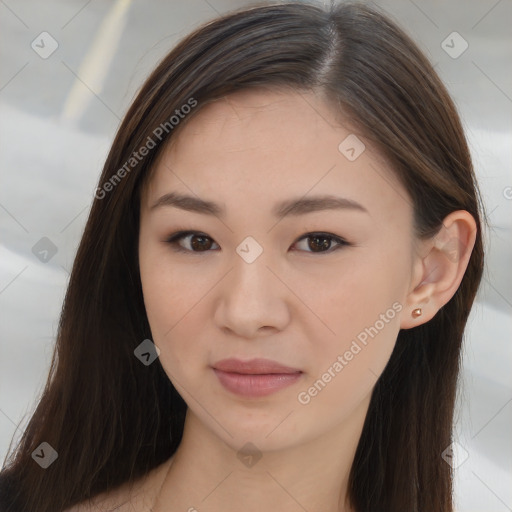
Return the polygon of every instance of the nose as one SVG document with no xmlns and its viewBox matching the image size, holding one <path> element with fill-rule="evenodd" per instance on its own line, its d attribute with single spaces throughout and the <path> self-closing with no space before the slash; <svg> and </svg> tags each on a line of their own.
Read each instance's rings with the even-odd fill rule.
<svg viewBox="0 0 512 512">
<path fill-rule="evenodd" d="M 290 305 L 288 301 L 291 293 L 277 274 L 275 270 L 268 265 L 262 254 L 255 262 L 248 263 L 236 254 L 233 260 L 233 267 L 217 289 L 218 297 L 215 313 L 215 322 L 220 329 L 229 331 L 238 337 L 251 338 L 278 332 L 284 329 L 290 320 Z"/>
</svg>

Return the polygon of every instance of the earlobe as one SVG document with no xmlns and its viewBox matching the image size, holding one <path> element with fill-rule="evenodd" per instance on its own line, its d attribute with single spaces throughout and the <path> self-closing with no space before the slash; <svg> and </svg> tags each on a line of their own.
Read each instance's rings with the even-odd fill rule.
<svg viewBox="0 0 512 512">
<path fill-rule="evenodd" d="M 401 329 L 408 329 L 428 322 L 453 296 L 459 287 L 465 272 L 475 243 L 477 232 L 476 222 L 470 212 L 459 210 L 448 215 L 444 220 L 440 229 L 436 235 L 423 242 L 427 249 L 424 255 L 418 257 L 415 280 L 416 284 L 408 295 L 401 322 Z"/>
</svg>

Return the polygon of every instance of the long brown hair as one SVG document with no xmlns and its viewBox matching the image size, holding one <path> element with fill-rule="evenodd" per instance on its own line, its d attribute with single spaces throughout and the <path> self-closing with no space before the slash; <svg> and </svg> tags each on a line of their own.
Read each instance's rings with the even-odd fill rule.
<svg viewBox="0 0 512 512">
<path fill-rule="evenodd" d="M 416 231 L 419 237 L 433 236 L 445 217 L 454 210 L 468 210 L 477 221 L 478 235 L 466 272 L 455 296 L 427 323 L 400 333 L 387 367 L 376 383 L 350 475 L 349 491 L 352 504 L 358 512 L 452 512 L 452 470 L 440 455 L 450 444 L 463 331 L 482 275 L 481 204 L 466 140 L 455 106 L 430 63 L 408 36 L 380 11 L 357 3 L 326 6 L 302 2 L 258 5 L 226 14 L 198 28 L 183 40 L 161 61 L 142 87 L 121 124 L 106 161 L 72 271 L 62 311 L 53 360 L 44 392 L 18 445 L 0 474 L 0 494 L 5 512 L 56 512 L 146 474 L 174 454 L 182 437 L 186 406 L 157 361 L 146 367 L 134 355 L 134 349 L 151 334 L 144 307 L 137 256 L 141 188 L 163 146 L 208 102 L 249 87 L 286 88 L 319 92 L 387 158 L 412 199 Z M 30 456 L 43 441 L 58 451 L 58 459 L 44 470 Z M 145 156 L 130 161 L 142 146 L 151 147 Z M 169 121 L 180 110 L 179 121 Z"/>
</svg>

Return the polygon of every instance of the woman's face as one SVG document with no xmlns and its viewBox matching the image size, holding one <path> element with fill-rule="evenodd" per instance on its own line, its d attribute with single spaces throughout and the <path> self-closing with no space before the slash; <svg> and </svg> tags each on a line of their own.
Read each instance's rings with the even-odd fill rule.
<svg viewBox="0 0 512 512">
<path fill-rule="evenodd" d="M 162 366 L 193 414 L 205 427 L 236 449 L 249 440 L 261 450 L 291 447 L 337 430 L 368 404 L 369 397 L 393 350 L 402 318 L 410 313 L 405 307 L 406 296 L 413 287 L 412 272 L 415 255 L 411 203 L 405 190 L 363 137 L 356 138 L 349 128 L 334 120 L 331 107 L 312 94 L 254 91 L 235 94 L 205 106 L 181 131 L 159 161 L 142 202 L 139 247 L 141 277 L 147 314 Z M 263 358 L 292 369 L 283 370 L 271 365 L 223 366 L 218 361 L 235 358 L 243 362 Z M 168 242 L 179 230 L 193 233 Z"/>
</svg>

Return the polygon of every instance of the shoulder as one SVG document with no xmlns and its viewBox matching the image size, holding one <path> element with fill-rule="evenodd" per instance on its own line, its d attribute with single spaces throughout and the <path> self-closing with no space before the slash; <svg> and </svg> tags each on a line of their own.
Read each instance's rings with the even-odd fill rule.
<svg viewBox="0 0 512 512">
<path fill-rule="evenodd" d="M 82 502 L 70 508 L 64 510 L 63 512 L 108 512 L 112 511 L 121 512 L 142 512 L 143 508 L 145 504 L 143 498 L 138 494 L 134 494 L 134 489 L 124 485 L 113 491 L 102 493 L 88 500 Z"/>
<path fill-rule="evenodd" d="M 67 509 L 64 512 L 145 512 L 153 506 L 170 464 L 172 458 L 155 468 L 146 475 L 133 483 L 127 483 L 109 492 L 102 493 L 92 498 Z"/>
</svg>

